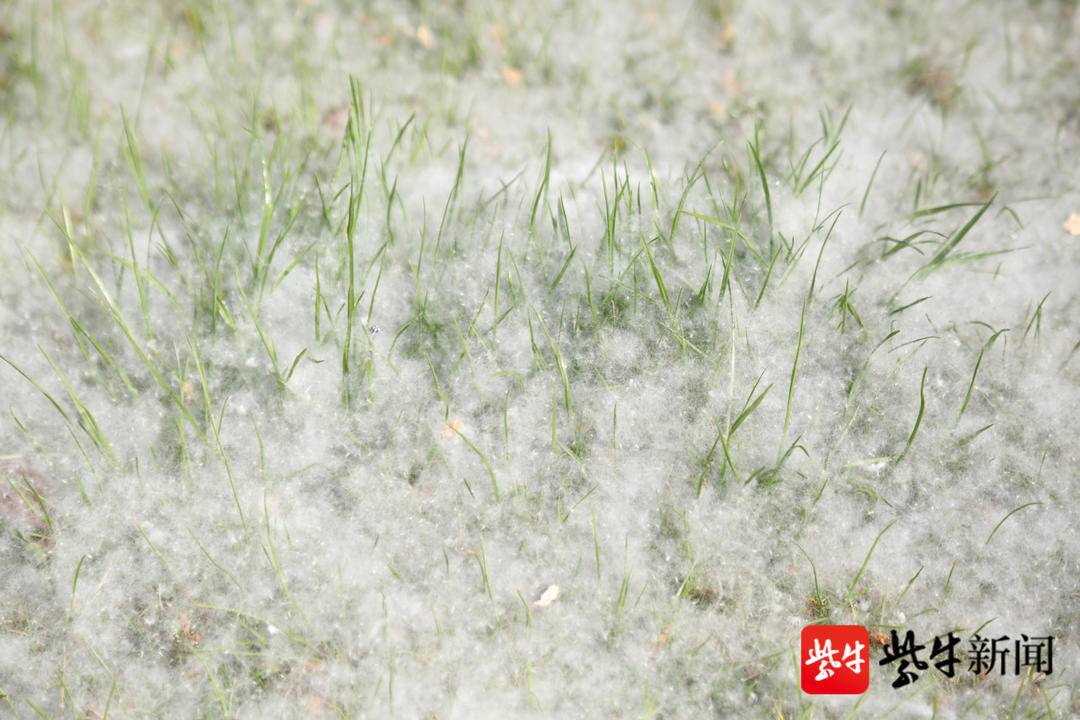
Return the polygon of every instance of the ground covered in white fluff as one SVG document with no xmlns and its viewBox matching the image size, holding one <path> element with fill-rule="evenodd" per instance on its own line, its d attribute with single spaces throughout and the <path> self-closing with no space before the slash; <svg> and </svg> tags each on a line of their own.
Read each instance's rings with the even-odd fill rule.
<svg viewBox="0 0 1080 720">
<path fill-rule="evenodd" d="M 1080 13 L 1074 0 L 1016 2 L 539 0 L 534 2 L 269 3 L 0 0 L 0 716 L 25 718 L 266 717 L 1068 717 L 1080 714 L 1080 439 L 1080 216 Z M 912 685 L 894 691 L 895 667 L 877 668 L 865 697 L 815 699 L 799 691 L 799 630 L 814 620 L 913 630 L 921 642 L 941 633 L 1055 636 L 1053 674 L 943 676 L 931 667 Z"/>
</svg>

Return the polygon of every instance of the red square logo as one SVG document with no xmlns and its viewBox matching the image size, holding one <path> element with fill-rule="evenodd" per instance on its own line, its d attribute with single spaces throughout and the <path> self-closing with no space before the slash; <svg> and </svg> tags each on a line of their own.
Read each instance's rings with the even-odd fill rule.
<svg viewBox="0 0 1080 720">
<path fill-rule="evenodd" d="M 860 694 L 865 692 L 869 685 L 869 635 L 866 627 L 854 625 L 808 625 L 802 630 L 800 659 L 802 691 L 809 694 Z"/>
</svg>

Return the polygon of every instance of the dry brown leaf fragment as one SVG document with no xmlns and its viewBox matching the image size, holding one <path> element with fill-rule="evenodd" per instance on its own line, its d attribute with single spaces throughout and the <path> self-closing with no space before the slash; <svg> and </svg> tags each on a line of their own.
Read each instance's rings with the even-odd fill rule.
<svg viewBox="0 0 1080 720">
<path fill-rule="evenodd" d="M 1073 236 L 1080 236 L 1080 213 L 1075 212 L 1071 212 L 1063 225 L 1066 232 Z"/>
<path fill-rule="evenodd" d="M 908 76 L 907 89 L 913 94 L 923 94 L 934 104 L 943 110 L 949 110 L 960 91 L 960 87 L 955 76 L 951 70 L 927 58 L 920 58 L 909 65 L 907 69 Z"/>
<path fill-rule="evenodd" d="M 742 93 L 742 86 L 734 69 L 728 68 L 722 73 L 722 82 L 725 91 L 728 96 L 734 98 L 738 98 Z"/>
<path fill-rule="evenodd" d="M 546 608 L 552 605 L 558 598 L 560 594 L 560 589 L 558 585 L 551 584 L 545 589 L 538 600 L 534 601 L 532 605 L 535 608 Z"/>
<path fill-rule="evenodd" d="M 193 647 L 199 647 L 202 643 L 202 636 L 190 623 L 186 623 L 181 626 L 178 635 L 180 640 Z"/>
<path fill-rule="evenodd" d="M 434 36 L 430 28 L 425 25 L 421 25 L 417 28 L 416 35 L 417 39 L 424 48 L 429 49 L 433 47 L 435 43 Z"/>
<path fill-rule="evenodd" d="M 463 422 L 459 419 L 452 419 L 444 423 L 439 433 L 440 440 L 446 440 L 452 437 L 460 431 L 464 426 Z"/>
<path fill-rule="evenodd" d="M 181 612 L 176 616 L 179 623 L 179 628 L 175 636 L 177 641 L 192 647 L 197 647 L 201 646 L 203 639 L 201 635 L 195 628 L 193 624 L 185 613 Z"/>
<path fill-rule="evenodd" d="M 889 642 L 890 637 L 880 630 L 873 630 L 869 632 L 871 645 L 876 645 L 880 647 L 885 647 Z"/>
<path fill-rule="evenodd" d="M 523 75 L 519 69 L 509 65 L 504 65 L 502 69 L 503 78 L 508 86 L 517 87 L 522 83 Z"/>
<path fill-rule="evenodd" d="M 736 33 L 734 25 L 726 24 L 723 29 L 721 36 L 722 47 L 726 50 L 730 50 L 734 44 Z"/>
<path fill-rule="evenodd" d="M 322 717 L 324 708 L 326 707 L 326 703 L 323 697 L 313 693 L 309 693 L 305 698 L 305 706 L 307 717 Z"/>
<path fill-rule="evenodd" d="M 324 111 L 322 118 L 322 122 L 323 126 L 334 132 L 340 132 L 346 125 L 348 118 L 349 110 L 345 105 L 331 107 Z"/>
</svg>

